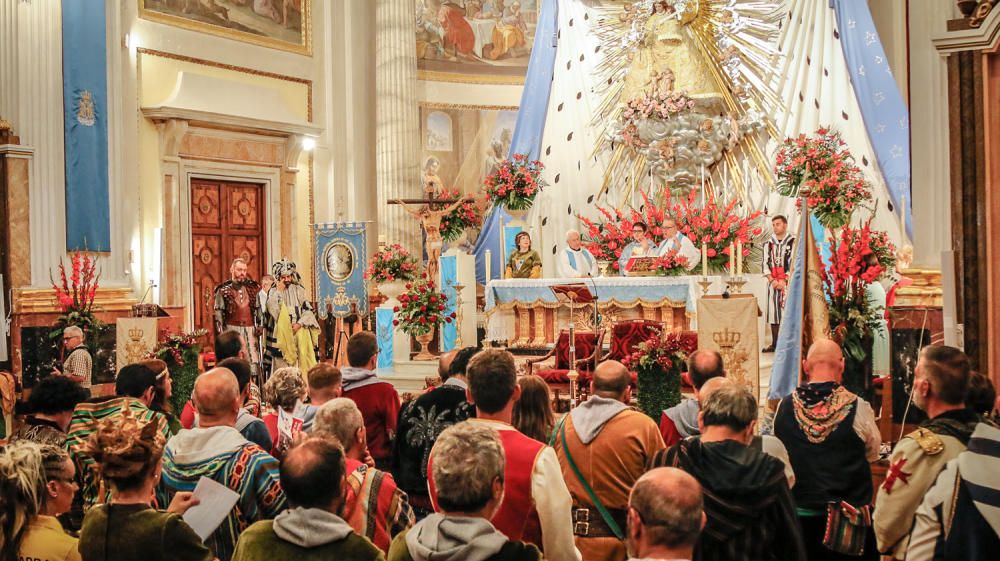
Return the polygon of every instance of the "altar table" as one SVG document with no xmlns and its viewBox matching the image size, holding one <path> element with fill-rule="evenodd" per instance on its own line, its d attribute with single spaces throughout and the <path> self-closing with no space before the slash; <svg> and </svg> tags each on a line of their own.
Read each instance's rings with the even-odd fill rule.
<svg viewBox="0 0 1000 561">
<path fill-rule="evenodd" d="M 567 328 L 571 319 L 578 329 L 593 329 L 592 321 L 593 305 L 575 305 L 572 310 L 569 302 L 561 302 L 551 290 L 552 286 L 570 284 L 585 284 L 598 300 L 602 328 L 606 328 L 617 321 L 631 319 L 645 319 L 661 321 L 668 330 L 689 330 L 695 327 L 696 304 L 703 291 L 697 282 L 704 277 L 694 276 L 655 277 L 598 277 L 591 279 L 507 279 L 490 281 L 485 290 L 486 340 L 507 341 L 515 347 L 546 347 L 554 344 L 561 329 Z M 761 274 L 745 275 L 746 282 L 742 292 L 752 294 L 761 302 L 765 302 L 766 281 Z M 721 294 L 724 289 L 724 277 L 710 276 L 709 294 Z"/>
</svg>

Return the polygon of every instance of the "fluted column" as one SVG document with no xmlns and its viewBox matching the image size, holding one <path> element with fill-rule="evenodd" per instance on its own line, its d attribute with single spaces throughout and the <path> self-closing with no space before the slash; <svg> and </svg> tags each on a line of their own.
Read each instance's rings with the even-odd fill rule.
<svg viewBox="0 0 1000 561">
<path fill-rule="evenodd" d="M 65 251 L 65 194 L 62 97 L 61 2 L 0 0 L 0 114 L 11 123 L 22 144 L 33 148 L 35 153 L 30 165 L 31 187 L 29 194 L 31 283 L 35 286 L 47 286 L 50 268 L 54 268 Z M 29 263 L 17 263 L 17 267 L 28 267 Z"/>
<path fill-rule="evenodd" d="M 389 242 L 398 242 L 414 252 L 420 251 L 419 224 L 399 206 L 386 204 L 391 199 L 421 197 L 419 166 L 419 116 L 416 98 L 416 58 L 413 44 L 414 4 L 413 0 L 376 0 L 376 146 L 378 209 L 378 231 Z"/>
</svg>

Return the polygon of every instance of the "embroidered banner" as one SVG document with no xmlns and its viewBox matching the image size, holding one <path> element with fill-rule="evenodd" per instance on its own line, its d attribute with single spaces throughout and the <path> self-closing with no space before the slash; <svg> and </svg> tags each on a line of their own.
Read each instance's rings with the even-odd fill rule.
<svg viewBox="0 0 1000 561">
<path fill-rule="evenodd" d="M 364 276 L 367 259 L 367 222 L 347 222 L 345 223 L 327 223 L 314 225 L 316 259 L 315 268 L 318 305 L 324 313 L 328 306 L 335 316 L 342 317 L 350 313 L 351 303 L 357 303 L 358 314 L 365 315 L 368 310 L 368 291 Z"/>
<path fill-rule="evenodd" d="M 723 299 L 720 295 L 699 298 L 697 307 L 698 343 L 699 349 L 708 349 L 717 351 L 722 355 L 727 377 L 743 385 L 752 392 L 756 399 L 760 400 L 760 387 L 758 341 L 758 313 L 759 309 L 756 298 L 749 294 L 742 294 Z"/>
<path fill-rule="evenodd" d="M 86 250 L 100 252 L 111 251 L 110 237 L 108 166 L 108 136 L 106 11 L 104 2 L 62 2 L 63 93 L 66 194 L 66 251 Z"/>
<path fill-rule="evenodd" d="M 457 258 L 454 254 L 450 256 L 444 256 L 440 258 L 440 285 L 442 293 L 445 295 L 447 303 L 446 314 L 457 313 L 455 284 L 458 282 L 457 275 Z M 453 321 L 450 323 L 442 323 L 441 328 L 442 352 L 452 351 L 455 347 L 457 336 L 457 323 Z"/>
<path fill-rule="evenodd" d="M 377 368 L 381 369 L 386 368 L 392 368 L 394 360 L 394 328 L 393 323 L 394 317 L 394 313 L 392 309 L 381 307 L 375 308 L 376 322 L 376 336 L 378 344 Z M 402 357 L 407 360 L 410 357 Z"/>
<path fill-rule="evenodd" d="M 145 359 L 147 355 L 153 351 L 157 344 L 158 324 L 156 318 L 117 318 L 116 323 L 116 371 L 129 364 L 135 363 Z"/>
</svg>

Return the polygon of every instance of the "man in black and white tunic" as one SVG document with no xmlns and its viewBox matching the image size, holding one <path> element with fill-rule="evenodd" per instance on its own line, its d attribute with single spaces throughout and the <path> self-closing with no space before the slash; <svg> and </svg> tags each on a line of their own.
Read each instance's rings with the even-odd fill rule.
<svg viewBox="0 0 1000 561">
<path fill-rule="evenodd" d="M 762 352 L 774 352 L 780 326 L 785 300 L 785 292 L 787 288 L 789 269 L 791 265 L 792 250 L 795 241 L 794 237 L 787 233 L 787 219 L 781 215 L 777 215 L 772 218 L 772 226 L 773 234 L 764 246 L 762 270 L 768 282 L 766 319 L 770 326 L 771 334 L 771 343 Z"/>
</svg>

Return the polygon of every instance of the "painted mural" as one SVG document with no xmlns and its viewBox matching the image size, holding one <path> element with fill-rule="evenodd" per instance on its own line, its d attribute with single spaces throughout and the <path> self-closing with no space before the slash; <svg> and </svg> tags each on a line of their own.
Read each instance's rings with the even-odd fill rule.
<svg viewBox="0 0 1000 561">
<path fill-rule="evenodd" d="M 421 104 L 422 170 L 424 177 L 435 177 L 448 190 L 456 189 L 462 193 L 475 193 L 480 189 L 484 180 L 506 156 L 511 144 L 517 115 L 516 108 L 498 108 Z"/>
</svg>

